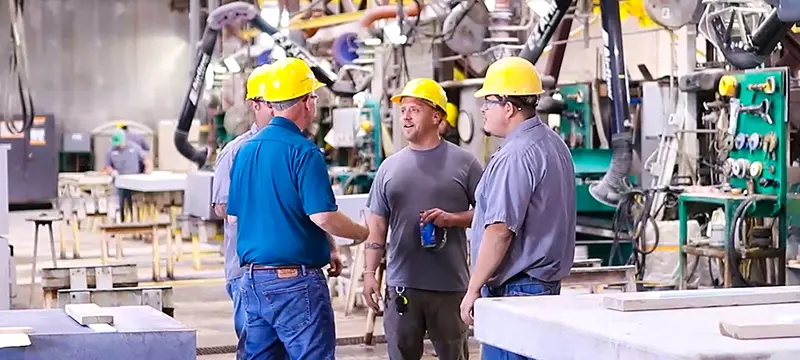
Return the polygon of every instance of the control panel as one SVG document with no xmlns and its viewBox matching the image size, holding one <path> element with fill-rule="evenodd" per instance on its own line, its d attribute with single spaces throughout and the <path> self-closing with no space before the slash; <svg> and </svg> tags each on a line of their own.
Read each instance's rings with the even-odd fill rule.
<svg viewBox="0 0 800 360">
<path fill-rule="evenodd" d="M 589 84 L 571 84 L 559 86 L 558 93 L 565 105 L 561 115 L 559 131 L 563 139 L 571 149 L 579 148 L 588 149 L 593 149 L 594 129 L 592 120 L 591 101 L 591 88 Z"/>
<path fill-rule="evenodd" d="M 732 73 L 728 73 L 720 78 L 718 88 L 718 96 L 727 103 L 727 119 L 720 119 L 717 125 L 718 129 L 720 157 L 723 161 L 723 171 L 732 188 L 744 189 L 750 194 L 786 194 L 787 153 L 788 75 L 785 69 L 769 69 Z"/>
</svg>

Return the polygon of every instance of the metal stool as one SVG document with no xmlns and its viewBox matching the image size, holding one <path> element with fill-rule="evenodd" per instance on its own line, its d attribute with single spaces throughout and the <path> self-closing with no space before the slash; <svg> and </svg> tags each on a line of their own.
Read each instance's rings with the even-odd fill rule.
<svg viewBox="0 0 800 360">
<path fill-rule="evenodd" d="M 31 280 L 31 288 L 30 303 L 33 303 L 33 293 L 34 295 L 33 287 L 35 283 L 36 270 L 38 251 L 38 244 L 39 226 L 47 226 L 49 231 L 51 256 L 53 267 L 57 267 L 56 253 L 53 229 L 52 225 L 54 221 L 60 221 L 64 218 L 60 216 L 55 216 L 43 213 L 36 217 L 27 218 L 26 221 L 35 223 L 34 243 Z"/>
</svg>

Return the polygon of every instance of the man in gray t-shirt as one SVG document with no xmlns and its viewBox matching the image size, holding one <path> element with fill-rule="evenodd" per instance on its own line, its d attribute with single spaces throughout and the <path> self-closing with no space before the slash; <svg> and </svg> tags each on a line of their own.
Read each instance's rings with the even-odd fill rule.
<svg viewBox="0 0 800 360">
<path fill-rule="evenodd" d="M 438 124 L 444 120 L 446 97 L 440 86 L 431 79 L 417 79 L 410 81 L 403 92 L 391 100 L 401 103 L 403 131 L 410 145 L 383 161 L 377 172 L 367 202 L 370 212 L 369 223 L 370 235 L 367 241 L 366 269 L 364 279 L 364 297 L 369 306 L 378 309 L 373 297 L 380 298 L 375 273 L 385 249 L 387 253 L 387 290 L 384 324 L 390 360 L 417 360 L 422 356 L 424 334 L 428 332 L 439 357 L 444 360 L 459 360 L 468 358 L 467 337 L 468 328 L 460 319 L 458 305 L 466 290 L 469 276 L 465 228 L 471 223 L 475 189 L 482 173 L 479 161 L 467 151 L 439 138 Z M 435 229 L 436 245 L 424 248 L 421 243 L 421 224 L 432 223 Z M 387 245 L 386 238 L 388 228 L 392 233 Z"/>
</svg>

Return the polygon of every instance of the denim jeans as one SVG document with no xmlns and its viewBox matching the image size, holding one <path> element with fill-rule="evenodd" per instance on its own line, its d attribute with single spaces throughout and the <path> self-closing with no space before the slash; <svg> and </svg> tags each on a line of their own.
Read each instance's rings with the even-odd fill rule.
<svg viewBox="0 0 800 360">
<path fill-rule="evenodd" d="M 490 287 L 484 286 L 481 291 L 481 297 L 498 297 L 529 296 L 558 295 L 561 288 L 560 281 L 550 282 L 544 282 L 531 277 L 526 274 L 520 274 L 510 279 L 500 286 L 494 287 Z M 526 360 L 531 359 L 512 352 L 494 347 L 483 343 L 481 353 L 481 360 Z"/>
<path fill-rule="evenodd" d="M 237 352 L 237 360 L 245 359 L 244 355 L 245 351 L 244 347 L 246 336 L 245 328 L 246 320 L 246 313 L 243 304 L 239 281 L 240 283 L 241 278 L 235 278 L 227 281 L 226 286 L 226 290 L 233 303 L 234 329 L 238 339 Z"/>
<path fill-rule="evenodd" d="M 126 209 L 131 211 L 131 217 L 132 215 L 132 197 L 133 191 L 126 189 L 117 189 L 119 204 L 120 218 L 122 222 L 126 221 L 126 215 L 125 211 Z M 127 219 L 128 221 L 132 221 L 132 219 Z"/>
<path fill-rule="evenodd" d="M 298 359 L 331 360 L 335 358 L 335 332 L 334 315 L 326 277 L 322 269 L 303 268 L 288 270 L 280 270 L 248 269 L 240 282 L 242 300 L 247 317 L 246 326 L 245 352 L 247 360 L 278 359 Z"/>
</svg>

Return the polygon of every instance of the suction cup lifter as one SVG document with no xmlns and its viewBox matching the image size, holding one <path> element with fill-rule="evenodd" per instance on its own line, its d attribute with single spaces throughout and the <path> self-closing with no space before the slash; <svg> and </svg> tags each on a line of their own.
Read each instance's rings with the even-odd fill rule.
<svg viewBox="0 0 800 360">
<path fill-rule="evenodd" d="M 202 169 L 207 160 L 208 148 L 196 149 L 188 141 L 188 135 L 197 107 L 198 101 L 204 88 L 206 72 L 216 45 L 217 38 L 222 28 L 227 25 L 240 24 L 244 22 L 250 22 L 252 26 L 273 37 L 277 46 L 283 48 L 288 56 L 304 60 L 309 66 L 319 81 L 330 87 L 335 83 L 338 77 L 335 73 L 322 67 L 318 61 L 305 49 L 296 44 L 268 23 L 261 17 L 258 9 L 255 5 L 242 1 L 225 4 L 219 7 L 209 14 L 206 28 L 204 32 L 198 52 L 197 61 L 191 83 L 183 103 L 174 137 L 174 143 L 180 154 L 195 163 Z"/>
</svg>

